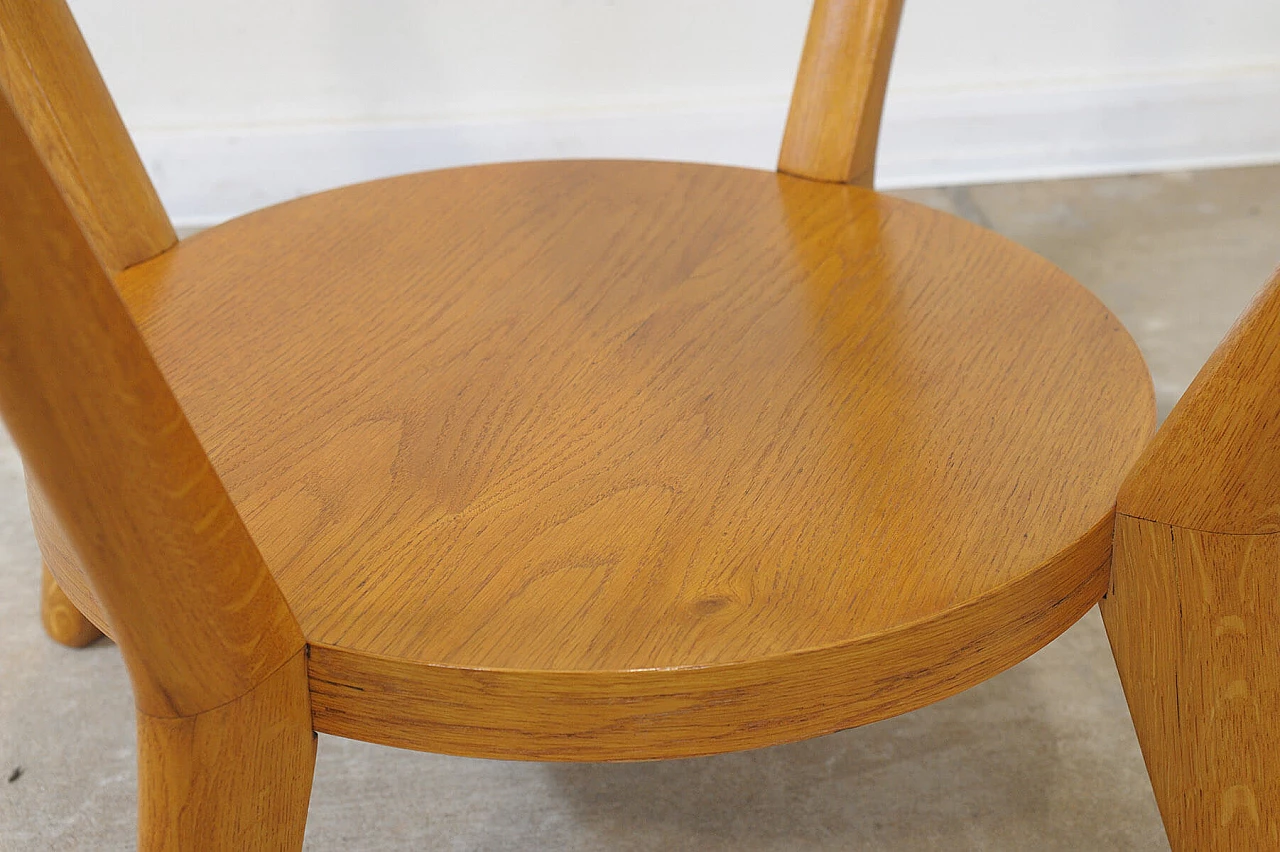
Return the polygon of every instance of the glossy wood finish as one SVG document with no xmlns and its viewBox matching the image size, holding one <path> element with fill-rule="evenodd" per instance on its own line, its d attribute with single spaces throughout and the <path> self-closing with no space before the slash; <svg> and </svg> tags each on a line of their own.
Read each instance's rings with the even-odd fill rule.
<svg viewBox="0 0 1280 852">
<path fill-rule="evenodd" d="M 891 62 L 904 0 L 815 0 L 789 113 L 778 166 L 780 172 L 811 179 L 869 187 L 873 185 L 878 138 Z"/>
<path fill-rule="evenodd" d="M 61 589 L 47 567 L 42 565 L 41 575 L 41 615 L 42 623 L 48 635 L 60 644 L 76 648 L 87 646 L 104 634 L 76 608 Z"/>
<path fill-rule="evenodd" d="M 1086 609 L 1103 592 L 1113 492 L 1154 422 L 1149 381 L 1132 340 L 1094 298 L 1049 263 L 976 226 L 863 190 L 744 170 L 655 163 L 544 163 L 473 168 L 405 177 L 303 199 L 215 228 L 120 276 L 117 283 L 311 641 L 317 727 L 363 738 L 488 755 L 584 759 L 702 753 L 792 739 L 888 716 L 966 687 L 1030 654 Z M 380 693 L 392 688 L 424 701 L 388 721 Z M 568 704 L 615 708 L 592 720 L 563 710 Z M 459 726 L 458 719 L 484 712 L 493 727 Z"/>
<path fill-rule="evenodd" d="M 1280 529 L 1280 392 L 1280 277 L 1276 275 L 1206 365 L 1133 470 L 1120 495 L 1113 588 L 1101 609 L 1172 846 L 1177 850 L 1280 849 L 1280 777 L 1275 768 L 1280 751 L 1280 678 L 1274 652 L 1280 644 Z"/>
<path fill-rule="evenodd" d="M 199 715 L 179 718 L 138 715 L 139 797 L 139 848 L 146 850 L 302 850 L 316 751 L 309 707 L 305 654 L 301 651 L 244 696 Z"/>
</svg>

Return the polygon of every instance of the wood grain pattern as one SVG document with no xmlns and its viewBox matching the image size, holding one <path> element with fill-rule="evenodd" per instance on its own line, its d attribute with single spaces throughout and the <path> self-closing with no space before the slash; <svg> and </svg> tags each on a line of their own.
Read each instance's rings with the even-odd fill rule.
<svg viewBox="0 0 1280 852">
<path fill-rule="evenodd" d="M 314 757 L 305 653 L 300 632 L 243 524 L 150 355 L 108 275 L 168 248 L 175 237 L 64 4 L 0 0 L 0 270 L 0 410 L 24 457 L 37 525 L 43 515 L 57 518 L 62 531 L 52 558 L 75 588 L 106 605 L 96 619 L 112 624 L 130 672 L 138 711 L 140 849 L 301 849 Z M 42 576 L 42 615 L 49 634 L 65 644 L 83 645 L 102 634 L 72 605 L 47 567 Z"/>
<path fill-rule="evenodd" d="M 121 643 L 137 701 L 141 849 L 301 848 L 315 754 L 313 723 L 338 734 L 423 749 L 522 759 L 638 759 L 722 752 L 801 738 L 893 715 L 955 693 L 1022 659 L 1074 622 L 1105 590 L 1116 486 L 1153 428 L 1154 396 L 1137 348 L 1109 312 L 1059 270 L 985 230 L 845 184 L 869 185 L 900 0 L 817 0 L 779 164 L 781 175 L 670 163 L 537 163 L 447 171 L 358 186 L 262 211 L 174 247 L 174 235 L 64 3 L 0 0 L 0 411 L 26 461 L 51 622 L 74 639 L 93 630 L 69 601 Z M 1266 797 L 1237 783 L 1219 818 L 1271 825 Z M 1247 698 L 1252 670 L 1202 689 Z"/>
<path fill-rule="evenodd" d="M 870 187 L 873 183 L 881 117 L 903 0 L 815 0 L 789 113 L 778 166 L 780 172 L 807 178 Z"/>
<path fill-rule="evenodd" d="M 128 664 L 139 710 L 151 716 L 194 715 L 243 695 L 300 650 L 304 642 L 286 604 L 127 311 L 18 120 L 6 96 L 0 98 L 0 336 L 0 412 L 22 455 L 28 475 L 36 480 L 75 553 Z"/>
<path fill-rule="evenodd" d="M 923 623 L 908 624 L 843 645 L 692 672 L 687 669 L 615 671 L 515 671 L 436 666 L 424 671 L 421 664 L 389 659 L 357 659 L 344 649 L 312 645 L 311 678 L 314 724 L 319 731 L 407 748 L 480 757 L 534 760 L 615 761 L 685 757 L 741 750 L 807 738 L 887 718 L 931 703 L 976 684 L 1017 663 L 1078 620 L 1105 592 L 1108 577 L 1111 517 L 1093 528 L 1081 552 L 1067 553 L 1010 584 Z M 1093 570 L 1081 570 L 1081 562 L 1091 559 Z"/>
<path fill-rule="evenodd" d="M 56 641 L 64 645 L 77 648 L 87 646 L 104 634 L 76 608 L 61 589 L 47 567 L 42 565 L 41 588 L 41 619 L 47 634 Z"/>
<path fill-rule="evenodd" d="M 25 480 L 35 535 L 42 557 L 42 572 L 48 574 L 70 606 L 102 633 L 109 636 L 111 632 L 101 607 L 97 602 L 87 577 L 70 543 L 55 522 L 53 508 L 44 497 L 37 481 L 28 475 Z"/>
<path fill-rule="evenodd" d="M 99 261 L 112 273 L 157 254 L 177 242 L 175 234 L 70 13 L 61 0 L 0 0 L 0 91 L 5 92 L 28 138 L 34 141 L 41 158 Z M 45 567 L 42 579 L 42 622 L 52 639 L 75 647 L 93 640 L 95 631 L 87 618 L 78 614 Z M 82 585 L 87 581 L 78 574 L 71 582 Z"/>
<path fill-rule="evenodd" d="M 1274 768 L 1280 753 L 1280 680 L 1274 656 L 1280 641 L 1280 586 L 1275 569 L 1280 560 L 1280 361 L 1280 277 L 1275 276 L 1214 353 L 1136 465 L 1120 491 L 1113 589 L 1101 609 L 1172 846 L 1177 850 L 1280 849 L 1280 776 Z"/>
<path fill-rule="evenodd" d="M 112 273 L 154 256 L 178 240 L 67 6 L 60 0 L 0 0 L 0 87 L 26 134 L 31 139 L 63 198 L 102 265 Z"/>
<path fill-rule="evenodd" d="M 1030 653 L 1066 626 L 1052 611 L 1083 611 L 1101 567 L 1115 487 L 1153 428 L 1150 382 L 1133 342 L 1109 312 L 1060 270 L 991 233 L 932 211 L 851 187 L 736 169 L 658 163 L 538 163 L 442 171 L 353 187 L 269 209 L 204 233 L 116 280 L 310 641 L 346 697 L 316 699 L 320 728 L 382 741 L 413 736 L 376 723 L 372 690 L 388 670 L 436 702 L 468 676 L 493 687 L 494 717 L 552 703 L 571 680 L 581 701 L 630 706 L 634 725 L 653 730 L 652 754 L 787 739 L 892 713 L 893 701 L 840 711 L 855 688 L 830 677 L 843 661 L 887 682 L 908 677 L 892 655 L 870 660 L 880 635 L 946 623 L 971 656 L 941 641 L 915 651 L 909 674 L 932 687 L 897 686 L 901 709 L 958 690 Z M 530 742 L 557 737 L 531 715 L 525 727 L 473 733 L 476 752 L 532 756 Z M 672 744 L 651 671 L 680 678 L 687 745 Z M 732 717 L 717 704 L 727 682 L 756 685 Z M 449 748 L 467 754 L 462 733 Z"/>
<path fill-rule="evenodd" d="M 1259 534 L 1280 532 L 1280 427 L 1280 344 L 1280 272 L 1257 296 L 1206 364 L 1127 479 L 1120 500 L 1122 512 L 1190 529 L 1231 534 Z"/>
<path fill-rule="evenodd" d="M 1170 841 L 1175 850 L 1280 849 L 1280 782 L 1274 768 L 1280 749 L 1280 683 L 1273 654 L 1280 643 L 1280 595 L 1275 568 L 1280 562 L 1280 535 L 1229 535 L 1200 532 L 1122 515 L 1117 518 L 1113 589 L 1101 609 Z"/>
<path fill-rule="evenodd" d="M 138 716 L 139 806 L 139 850 L 208 850 L 212 852 L 247 850 L 302 850 L 317 745 L 310 722 L 305 653 L 300 652 L 249 692 L 229 703 L 188 718 Z"/>
</svg>

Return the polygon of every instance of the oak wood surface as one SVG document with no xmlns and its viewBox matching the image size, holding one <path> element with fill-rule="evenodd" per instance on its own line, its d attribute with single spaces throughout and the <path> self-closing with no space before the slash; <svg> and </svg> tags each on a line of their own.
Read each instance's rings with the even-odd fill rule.
<svg viewBox="0 0 1280 852">
<path fill-rule="evenodd" d="M 179 718 L 138 715 L 139 807 L 139 850 L 208 850 L 212 852 L 247 850 L 302 850 L 317 745 L 310 718 L 305 653 L 301 651 L 247 693 L 230 702 L 197 715 Z"/>
<path fill-rule="evenodd" d="M 815 0 L 786 126 L 778 167 L 779 172 L 812 179 L 871 187 L 873 183 L 880 124 L 903 0 Z"/>
<path fill-rule="evenodd" d="M 101 264 L 112 273 L 159 253 L 177 242 L 173 230 L 66 4 L 37 0 L 0 0 L 0 91 L 6 93 L 19 124 L 38 149 L 42 161 Z M 42 569 L 42 622 L 51 637 L 62 643 L 80 647 L 96 638 L 97 628 L 74 608 L 46 567 Z M 82 587 L 88 580 L 78 573 L 68 581 Z"/>
<path fill-rule="evenodd" d="M 186 716 L 216 707 L 244 694 L 303 647 L 302 635 L 237 512 L 146 347 L 124 303 L 74 219 L 70 204 L 57 188 L 4 92 L 0 92 L 0 359 L 0 414 L 23 456 L 26 472 L 39 486 L 101 608 L 96 622 L 109 624 L 128 665 L 139 710 L 151 716 Z M 72 567 L 60 568 L 49 559 L 55 575 L 76 573 Z"/>
<path fill-rule="evenodd" d="M 978 228 L 843 184 L 869 186 L 900 0 L 817 0 L 780 159 L 781 176 L 711 167 L 633 163 L 526 164 L 420 175 L 333 192 L 255 214 L 179 245 L 64 3 L 0 0 L 0 409 L 23 454 L 43 557 L 46 622 L 74 642 L 107 628 L 124 650 L 138 706 L 140 848 L 300 848 L 315 756 L 312 728 L 415 748 L 514 758 L 635 759 L 726 751 L 805 737 L 893 715 L 949 695 L 1008 667 L 1061 632 L 1101 595 L 1107 583 L 1114 488 L 1152 428 L 1154 402 L 1142 359 L 1114 318 L 1058 269 Z M 1260 811 L 1251 786 L 1228 816 Z"/>
<path fill-rule="evenodd" d="M 85 647 L 103 635 L 102 631 L 82 614 L 71 602 L 59 586 L 47 567 L 42 565 L 41 574 L 41 619 L 47 634 L 56 641 L 69 647 Z"/>
<path fill-rule="evenodd" d="M 743 170 L 674 163 L 525 163 L 428 173 L 353 187 L 281 205 L 208 231 L 117 277 L 117 284 L 311 642 L 317 729 L 462 753 L 579 758 L 608 756 L 629 725 L 640 740 L 619 757 L 689 754 L 782 741 L 879 718 L 945 696 L 1012 664 L 1054 637 L 1102 593 L 1114 489 L 1152 430 L 1151 384 L 1134 344 L 1111 314 L 1059 269 L 993 234 L 933 211 L 856 188 Z M 571 749 L 562 742 L 568 718 L 547 722 L 567 694 L 589 706 L 629 708 L 618 730 L 584 720 Z M 432 702 L 388 722 L 383 689 Z M 496 727 L 456 725 L 483 708 Z M 840 668 L 883 686 L 873 696 Z"/>
<path fill-rule="evenodd" d="M 1104 593 L 1108 579 L 1110 524 L 1109 518 L 1091 530 L 1085 543 L 1005 587 L 932 619 L 864 637 L 839 646 L 702 669 L 658 669 L 619 671 L 523 671 L 436 667 L 425 677 L 420 664 L 382 658 L 355 658 L 344 649 L 321 645 L 310 646 L 314 725 L 323 732 L 420 750 L 505 759 L 621 761 L 720 753 L 797 740 L 883 719 L 924 706 L 982 681 L 1017 662 L 1077 621 Z"/>
<path fill-rule="evenodd" d="M 1280 561 L 1280 535 L 1235 535 L 1207 533 L 1122 515 L 1117 520 L 1112 590 L 1101 609 L 1169 839 L 1175 850 L 1280 849 L 1280 780 L 1274 767 L 1280 752 L 1280 683 L 1275 664 L 1275 650 L 1280 643 L 1280 588 L 1274 573 Z"/>
<path fill-rule="evenodd" d="M 59 0 L 0 0 L 0 90 L 8 99 L 18 121 L 28 135 L 100 263 L 112 273 L 154 256 L 178 240 L 67 6 Z"/>
<path fill-rule="evenodd" d="M 1133 469 L 1120 492 L 1113 582 L 1102 612 L 1171 844 L 1177 850 L 1280 849 L 1280 677 L 1274 657 L 1280 642 L 1280 526 L 1280 297 L 1279 273 L 1265 287 L 1211 357 Z"/>
<path fill-rule="evenodd" d="M 1259 534 L 1280 532 L 1280 373 L 1280 276 L 1278 272 L 1258 295 L 1213 354 L 1136 465 L 1119 498 L 1121 512 L 1191 529 L 1229 534 Z"/>
</svg>

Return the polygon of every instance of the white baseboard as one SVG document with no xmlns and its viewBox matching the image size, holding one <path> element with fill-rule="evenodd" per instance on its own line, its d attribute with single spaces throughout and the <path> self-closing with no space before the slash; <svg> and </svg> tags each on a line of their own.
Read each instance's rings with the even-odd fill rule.
<svg viewBox="0 0 1280 852">
<path fill-rule="evenodd" d="M 412 171 L 503 160 L 585 157 L 675 159 L 772 168 L 776 158 L 786 105 L 774 100 L 726 107 L 395 124 L 288 126 L 135 133 L 139 148 L 175 223 L 181 227 L 206 226 L 268 204 L 339 185 Z M 940 93 L 891 93 L 880 150 L 879 184 L 885 188 L 977 183 L 1280 162 L 1280 67 L 1266 67 L 1184 77 Z"/>
</svg>

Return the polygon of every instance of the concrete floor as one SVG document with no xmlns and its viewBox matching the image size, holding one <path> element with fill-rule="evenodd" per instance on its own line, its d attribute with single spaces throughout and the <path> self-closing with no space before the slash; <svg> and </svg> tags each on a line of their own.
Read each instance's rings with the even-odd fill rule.
<svg viewBox="0 0 1280 852">
<path fill-rule="evenodd" d="M 1159 850 L 1167 847 L 1097 611 L 1033 658 L 977 688 L 906 716 L 812 741 L 722 757 L 633 765 L 514 764 L 417 754 L 322 736 L 308 832 L 309 850 L 453 849 L 458 850 L 972 850 Z M 1280 167 L 913 191 L 902 194 L 986 224 L 1052 259 L 1091 288 L 1118 313 L 1139 342 L 1153 369 L 1162 413 L 1167 412 L 1229 325 L 1280 259 Z M 125 849 L 133 846 L 135 768 L 131 700 L 118 652 L 109 642 L 73 652 L 46 640 L 37 619 L 38 556 L 29 526 L 17 454 L 0 431 L 0 847 L 7 849 Z"/>
</svg>

